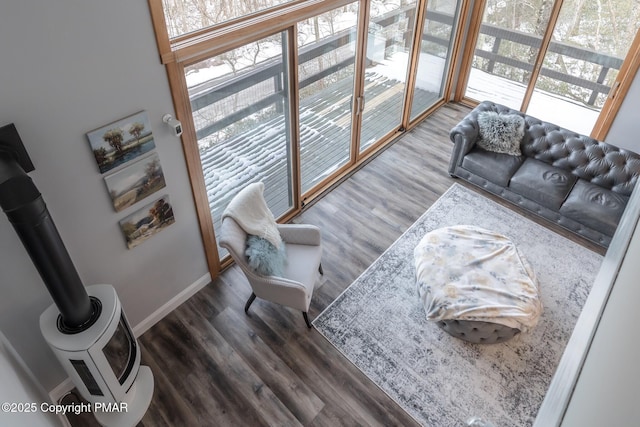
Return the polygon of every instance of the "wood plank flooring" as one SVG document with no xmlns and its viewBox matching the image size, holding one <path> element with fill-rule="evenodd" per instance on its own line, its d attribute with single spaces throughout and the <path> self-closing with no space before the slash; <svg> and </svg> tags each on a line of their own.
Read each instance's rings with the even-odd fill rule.
<svg viewBox="0 0 640 427">
<path fill-rule="evenodd" d="M 233 266 L 145 333 L 139 340 L 143 353 L 143 363 L 151 367 L 155 377 L 155 388 L 152 403 L 140 426 L 417 426 L 416 422 L 343 356 L 314 329 L 307 329 L 300 312 L 257 299 L 246 316 L 243 310 L 244 304 L 251 292 L 248 282 L 237 267 Z M 449 131 L 470 109 L 451 103 L 442 108 L 296 217 L 294 222 L 317 224 L 322 230 L 324 275 L 315 290 L 309 314 L 313 319 L 326 307 L 416 220 L 455 180 L 448 175 L 447 168 L 452 145 L 448 137 Z M 98 425 L 87 416 L 70 419 L 74 426 Z M 567 236 L 596 250 L 577 237 Z"/>
</svg>

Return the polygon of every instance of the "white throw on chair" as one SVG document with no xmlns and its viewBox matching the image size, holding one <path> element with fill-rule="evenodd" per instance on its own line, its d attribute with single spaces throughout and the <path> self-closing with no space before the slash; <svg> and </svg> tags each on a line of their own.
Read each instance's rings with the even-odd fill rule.
<svg viewBox="0 0 640 427">
<path fill-rule="evenodd" d="M 245 306 L 245 313 L 257 297 L 302 311 L 307 327 L 312 328 L 307 314 L 318 273 L 322 274 L 321 257 L 322 251 L 320 230 L 317 226 L 301 224 L 276 224 L 271 213 L 266 206 L 262 193 L 265 186 L 261 183 L 253 183 L 241 191 L 230 203 L 223 215 L 222 225 L 218 241 L 220 246 L 228 250 L 231 256 L 246 276 L 253 290 Z M 286 262 L 281 276 L 269 276 L 260 274 L 250 267 L 248 258 L 245 254 L 247 237 L 250 233 L 274 242 L 280 237 L 286 246 Z M 257 218 L 256 212 L 260 212 L 271 219 Z M 248 220 L 244 212 L 249 209 Z M 271 220 L 275 229 L 270 225 Z"/>
</svg>

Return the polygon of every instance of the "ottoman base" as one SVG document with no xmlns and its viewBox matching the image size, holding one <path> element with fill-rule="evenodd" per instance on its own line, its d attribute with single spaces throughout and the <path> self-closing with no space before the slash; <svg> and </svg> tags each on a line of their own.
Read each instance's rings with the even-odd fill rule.
<svg viewBox="0 0 640 427">
<path fill-rule="evenodd" d="M 504 325 L 488 322 L 480 321 L 458 320 L 439 320 L 435 322 L 441 328 L 451 335 L 462 340 L 478 344 L 491 344 L 505 342 L 521 332 L 519 329 L 509 327 Z"/>
</svg>

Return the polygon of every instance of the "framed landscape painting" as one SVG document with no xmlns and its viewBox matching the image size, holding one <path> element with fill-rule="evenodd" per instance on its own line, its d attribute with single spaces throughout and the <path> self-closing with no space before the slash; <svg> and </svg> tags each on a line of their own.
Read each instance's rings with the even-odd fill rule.
<svg viewBox="0 0 640 427">
<path fill-rule="evenodd" d="M 155 148 L 155 144 L 149 121 L 148 113 L 145 110 L 95 130 L 87 133 L 90 146 L 101 173 L 105 173 L 114 168 L 126 163 Z"/>
<path fill-rule="evenodd" d="M 124 218 L 120 222 L 120 226 L 124 234 L 127 246 L 130 249 L 134 248 L 158 232 L 175 222 L 173 211 L 168 195 L 164 195 L 163 197 Z"/>
<path fill-rule="evenodd" d="M 118 212 L 130 206 L 165 187 L 166 185 L 165 178 L 161 166 L 159 157 L 157 153 L 153 154 L 134 163 L 104 178 L 106 184 L 115 210 Z"/>
</svg>

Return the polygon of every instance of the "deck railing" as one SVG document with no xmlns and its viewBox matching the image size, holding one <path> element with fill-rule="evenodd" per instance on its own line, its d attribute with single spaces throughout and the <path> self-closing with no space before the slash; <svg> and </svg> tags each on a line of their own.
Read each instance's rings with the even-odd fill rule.
<svg viewBox="0 0 640 427">
<path fill-rule="evenodd" d="M 594 106 L 599 94 L 605 94 L 609 92 L 611 87 L 604 84 L 606 77 L 610 70 L 619 70 L 623 63 L 622 59 L 613 56 L 551 40 L 548 52 L 556 53 L 564 57 L 576 59 L 597 65 L 601 67 L 598 77 L 595 82 L 545 67 L 541 68 L 540 75 L 562 82 L 590 90 L 591 94 L 585 104 Z M 543 37 L 497 27 L 492 25 L 482 24 L 480 33 L 495 38 L 491 50 L 484 50 L 476 49 L 475 54 L 480 57 L 488 60 L 485 71 L 493 75 L 495 66 L 498 63 L 522 70 L 528 73 L 533 72 L 533 64 L 499 54 L 500 48 L 503 41 L 508 41 L 538 49 L 542 42 Z"/>
<path fill-rule="evenodd" d="M 235 94 L 269 80 L 273 80 L 273 92 L 260 100 L 228 115 L 221 119 L 198 128 L 196 133 L 199 140 L 251 115 L 270 106 L 282 107 L 285 95 L 282 71 L 282 62 L 278 59 L 263 62 L 257 67 L 248 71 L 244 71 L 233 77 L 227 78 L 222 82 L 206 82 L 192 89 L 193 94 L 190 98 L 193 113 Z M 355 41 L 356 37 L 356 29 L 348 29 L 339 32 L 316 43 L 299 49 L 299 65 L 305 64 L 316 59 L 329 52 L 335 51 Z M 349 56 L 344 57 L 340 61 L 309 76 L 299 82 L 299 88 L 303 89 L 325 77 L 348 67 L 354 63 L 355 51 Z M 413 7 L 405 7 L 382 16 L 373 21 L 384 31 L 398 22 L 401 16 L 413 21 Z M 410 43 L 410 35 L 403 34 L 403 44 Z M 393 41 L 387 41 L 385 48 L 389 48 Z"/>
<path fill-rule="evenodd" d="M 209 124 L 197 130 L 197 138 L 201 139 L 218 131 L 271 105 L 275 105 L 278 109 L 282 108 L 285 94 L 282 70 L 283 66 L 281 60 L 273 59 L 260 64 L 260 66 L 227 79 L 223 82 L 207 90 L 198 90 L 198 93 L 191 97 L 191 107 L 194 112 L 268 80 L 273 80 L 273 93 L 254 103 L 227 116 L 222 119 Z M 355 30 L 348 30 L 326 38 L 320 42 L 299 50 L 299 63 L 303 64 L 316 59 L 327 52 L 334 51 L 341 47 L 348 45 L 355 35 Z M 299 82 L 299 88 L 302 89 L 329 75 L 347 67 L 352 64 L 354 59 L 353 55 L 314 74 Z"/>
<path fill-rule="evenodd" d="M 269 80 L 273 80 L 273 90 L 271 94 L 232 113 L 219 120 L 209 123 L 197 129 L 197 138 L 201 139 L 270 106 L 282 107 L 284 100 L 283 64 L 279 59 L 265 62 L 255 68 L 219 82 L 208 82 L 192 89 L 191 104 L 193 113 L 235 94 Z M 593 107 L 599 94 L 607 94 L 611 88 L 604 83 L 609 70 L 619 70 L 622 65 L 623 59 L 590 50 L 552 41 L 549 47 L 549 51 L 563 56 L 588 62 L 602 67 L 595 82 L 586 79 L 543 67 L 540 72 L 542 76 L 590 90 L 590 97 L 585 103 Z M 479 33 L 492 37 L 495 41 L 489 50 L 475 49 L 475 55 L 487 60 L 482 70 L 493 75 L 496 64 L 503 64 L 530 73 L 533 69 L 533 65 L 525 61 L 500 54 L 500 46 L 505 40 L 538 49 L 541 44 L 542 37 L 489 25 L 483 23 Z M 348 29 L 326 38 L 319 42 L 299 50 L 299 63 L 304 64 L 314 60 L 325 54 L 350 44 L 356 38 L 355 29 Z M 299 88 L 304 88 L 321 79 L 353 64 L 354 56 L 350 55 L 335 64 L 307 77 L 299 83 Z M 414 20 L 413 7 L 406 7 L 380 17 L 375 22 L 383 31 L 403 18 Z M 450 39 L 427 33 L 422 36 L 424 53 L 430 53 L 429 43 L 448 48 Z M 427 15 L 427 24 L 433 22 L 453 26 L 456 18 L 452 15 L 440 12 L 429 11 Z M 402 43 L 406 46 L 410 45 L 411 35 L 404 33 Z M 385 49 L 389 48 L 394 42 L 388 40 Z"/>
</svg>

